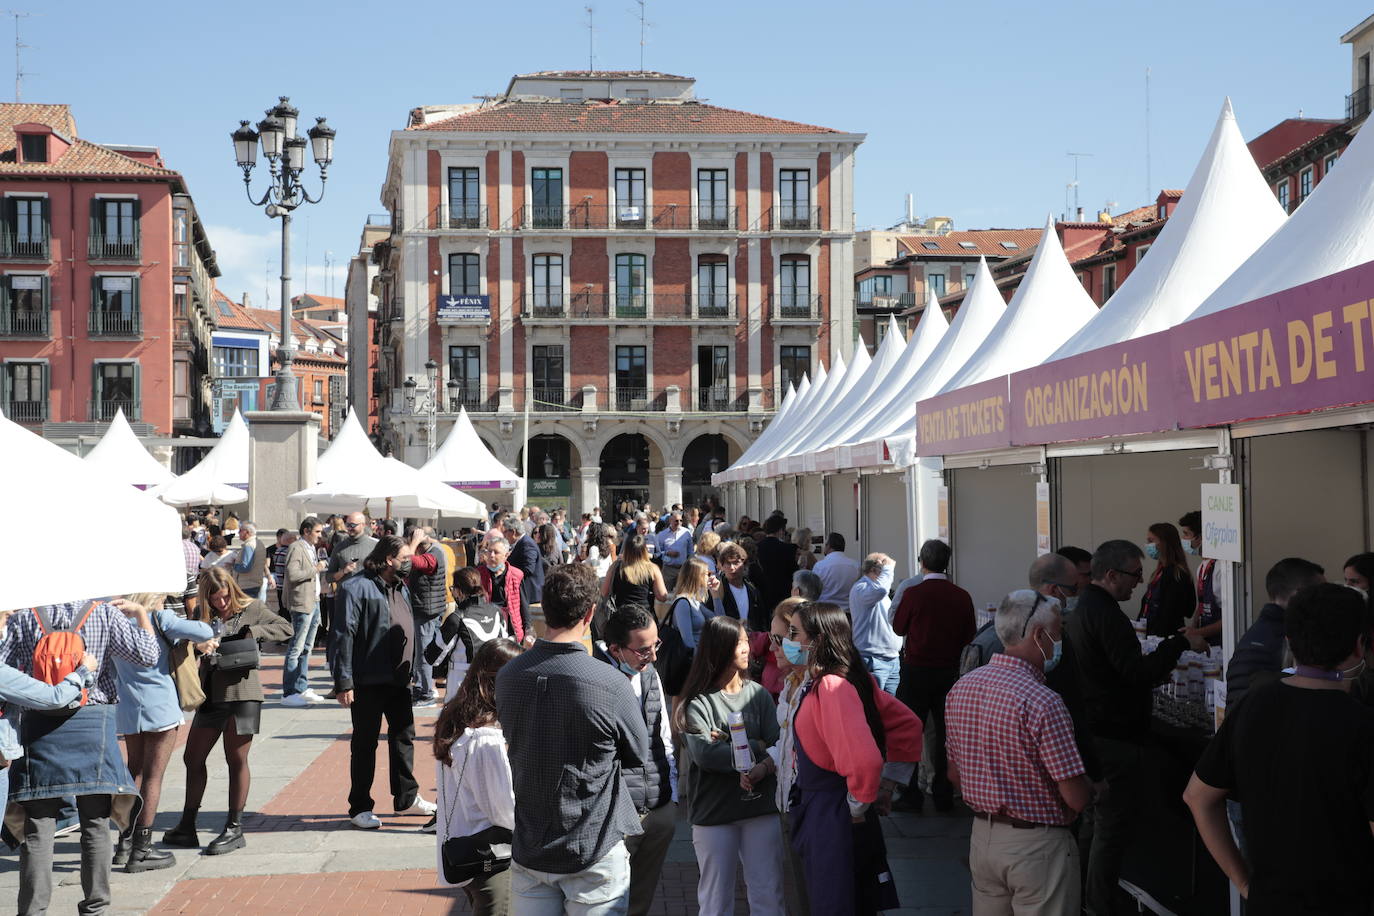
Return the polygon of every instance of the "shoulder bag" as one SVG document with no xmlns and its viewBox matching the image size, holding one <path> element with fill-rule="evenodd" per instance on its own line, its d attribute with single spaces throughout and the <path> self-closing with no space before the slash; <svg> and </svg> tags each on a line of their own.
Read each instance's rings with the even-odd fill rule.
<svg viewBox="0 0 1374 916">
<path fill-rule="evenodd" d="M 196 711 L 207 699 L 201 679 L 199 661 L 194 646 L 188 639 L 175 643 L 170 641 L 158 621 L 157 612 L 151 615 L 154 628 L 160 638 L 167 647 L 170 675 L 176 690 L 180 708 L 187 712 Z"/>
<path fill-rule="evenodd" d="M 460 837 L 447 837 L 447 830 L 452 818 L 471 750 L 469 742 L 453 795 L 449 800 L 447 819 L 442 826 L 441 859 L 445 882 L 455 885 L 462 884 L 474 879 L 492 876 L 508 869 L 511 862 L 511 844 L 513 837 L 511 830 L 494 825 L 474 834 Z"/>
<path fill-rule="evenodd" d="M 662 682 L 665 695 L 674 697 L 680 693 L 690 669 L 694 653 L 687 645 L 676 623 L 675 610 L 678 602 L 689 600 L 685 597 L 679 596 L 670 606 L 659 632 L 659 638 L 662 644 L 655 663 Z"/>
<path fill-rule="evenodd" d="M 257 640 L 251 634 L 247 636 L 238 636 L 222 639 L 212 659 L 214 666 L 221 671 L 235 671 L 259 668 L 260 664 L 260 655 Z M 232 632 L 242 632 L 246 627 L 240 627 Z M 230 620 L 240 619 L 238 615 Z"/>
</svg>

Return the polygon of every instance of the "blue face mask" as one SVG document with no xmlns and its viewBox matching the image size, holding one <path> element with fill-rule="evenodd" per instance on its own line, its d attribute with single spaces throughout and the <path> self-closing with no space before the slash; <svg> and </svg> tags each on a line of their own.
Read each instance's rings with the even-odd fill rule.
<svg viewBox="0 0 1374 916">
<path fill-rule="evenodd" d="M 1052 641 L 1053 649 L 1051 655 L 1045 658 L 1044 670 L 1046 674 L 1054 670 L 1060 662 L 1062 658 L 1062 651 L 1063 647 L 1062 640 L 1057 641 Z"/>
<path fill-rule="evenodd" d="M 807 659 L 810 650 L 810 646 L 802 646 L 799 642 L 790 639 L 784 638 L 781 645 L 783 652 L 789 663 L 799 666 L 806 664 Z"/>
<path fill-rule="evenodd" d="M 628 677 L 633 677 L 638 676 L 641 672 L 617 657 L 615 660 L 616 664 L 620 671 Z"/>
<path fill-rule="evenodd" d="M 1198 551 L 1190 541 L 1183 543 L 1183 549 L 1186 555 L 1197 555 Z"/>
<path fill-rule="evenodd" d="M 1145 545 L 1145 553 L 1148 558 L 1157 560 L 1159 556 L 1159 552 L 1157 544 L 1150 542 Z"/>
</svg>

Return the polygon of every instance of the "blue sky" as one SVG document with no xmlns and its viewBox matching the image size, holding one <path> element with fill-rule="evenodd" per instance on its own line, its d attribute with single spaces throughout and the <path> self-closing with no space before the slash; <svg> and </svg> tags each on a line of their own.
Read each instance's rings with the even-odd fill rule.
<svg viewBox="0 0 1374 916">
<path fill-rule="evenodd" d="M 856 164 L 857 225 L 884 228 L 902 217 L 905 194 L 914 193 L 918 215 L 950 215 L 958 228 L 1040 226 L 1047 212 L 1061 213 L 1074 166 L 1066 151 L 1091 153 L 1079 170 L 1081 204 L 1088 212 L 1112 200 L 1122 209 L 1146 203 L 1160 187 L 1183 187 L 1228 93 L 1247 140 L 1288 116 L 1341 117 L 1350 79 L 1350 52 L 1338 37 L 1372 12 L 1367 3 L 1333 0 L 1311 7 L 1259 2 L 1035 3 L 734 2 L 649 0 L 645 67 L 697 77 L 697 95 L 716 104 L 868 134 Z M 294 239 L 294 290 L 342 295 L 344 264 L 356 250 L 365 214 L 379 212 L 388 136 L 413 106 L 461 102 L 503 90 L 512 73 L 588 65 L 585 0 L 531 0 L 500 4 L 419 0 L 261 3 L 59 0 L 16 0 L 34 14 L 23 21 L 25 101 L 70 103 L 81 135 L 95 141 L 159 146 L 170 166 L 185 174 L 225 273 L 219 284 L 233 298 L 247 289 L 258 306 L 277 295 L 277 225 L 245 200 L 228 135 L 242 117 L 255 120 L 283 93 L 301 109 L 302 129 L 322 113 L 339 132 L 325 203 L 298 210 Z M 595 65 L 602 69 L 637 69 L 640 55 L 638 5 L 632 0 L 591 0 L 595 13 Z M 8 100 L 14 20 L 0 20 L 0 96 Z M 1145 67 L 1151 67 L 1151 166 L 1146 193 Z"/>
</svg>

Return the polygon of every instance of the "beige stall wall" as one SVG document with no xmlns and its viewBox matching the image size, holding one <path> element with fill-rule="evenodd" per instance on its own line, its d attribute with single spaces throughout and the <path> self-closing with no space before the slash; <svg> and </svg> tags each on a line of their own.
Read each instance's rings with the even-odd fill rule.
<svg viewBox="0 0 1374 916">
<path fill-rule="evenodd" d="M 828 497 L 825 520 L 826 524 L 826 532 L 837 531 L 843 535 L 847 544 L 846 552 L 849 556 L 857 558 L 859 547 L 859 536 L 856 525 L 856 512 L 857 506 L 854 490 L 859 475 L 853 473 L 844 473 L 827 476 Z"/>
<path fill-rule="evenodd" d="M 911 575 L 909 557 L 911 552 L 907 541 L 911 536 L 911 511 L 907 503 L 907 490 L 902 473 L 885 473 L 864 476 L 862 482 L 865 511 L 863 525 L 865 530 L 862 542 L 864 555 L 875 552 L 887 553 L 896 561 L 896 582 Z"/>
<path fill-rule="evenodd" d="M 1265 601 L 1264 576 L 1273 563 L 1287 556 L 1299 556 L 1323 566 L 1330 581 L 1342 581 L 1342 565 L 1348 557 L 1364 549 L 1364 506 L 1368 503 L 1362 482 L 1361 433 L 1357 431 L 1325 430 L 1250 438 L 1248 442 L 1250 470 L 1248 501 L 1250 517 L 1249 574 L 1253 591 L 1252 616 Z"/>
<path fill-rule="evenodd" d="M 1027 572 L 1036 554 L 1035 485 L 1038 479 L 1025 465 L 980 469 L 960 469 L 951 472 L 950 496 L 952 517 L 953 577 L 957 584 L 970 592 L 977 608 L 998 603 L 1009 591 L 1028 587 Z"/>
<path fill-rule="evenodd" d="M 798 497 L 799 479 L 794 477 L 781 478 L 778 483 L 778 506 L 789 521 L 789 525 L 794 523 L 799 514 Z"/>
<path fill-rule="evenodd" d="M 825 526 L 825 509 L 823 479 L 822 474 L 810 474 L 800 479 L 802 487 L 802 510 L 798 517 L 792 520 L 794 527 L 810 528 L 814 537 L 823 535 Z"/>
</svg>

